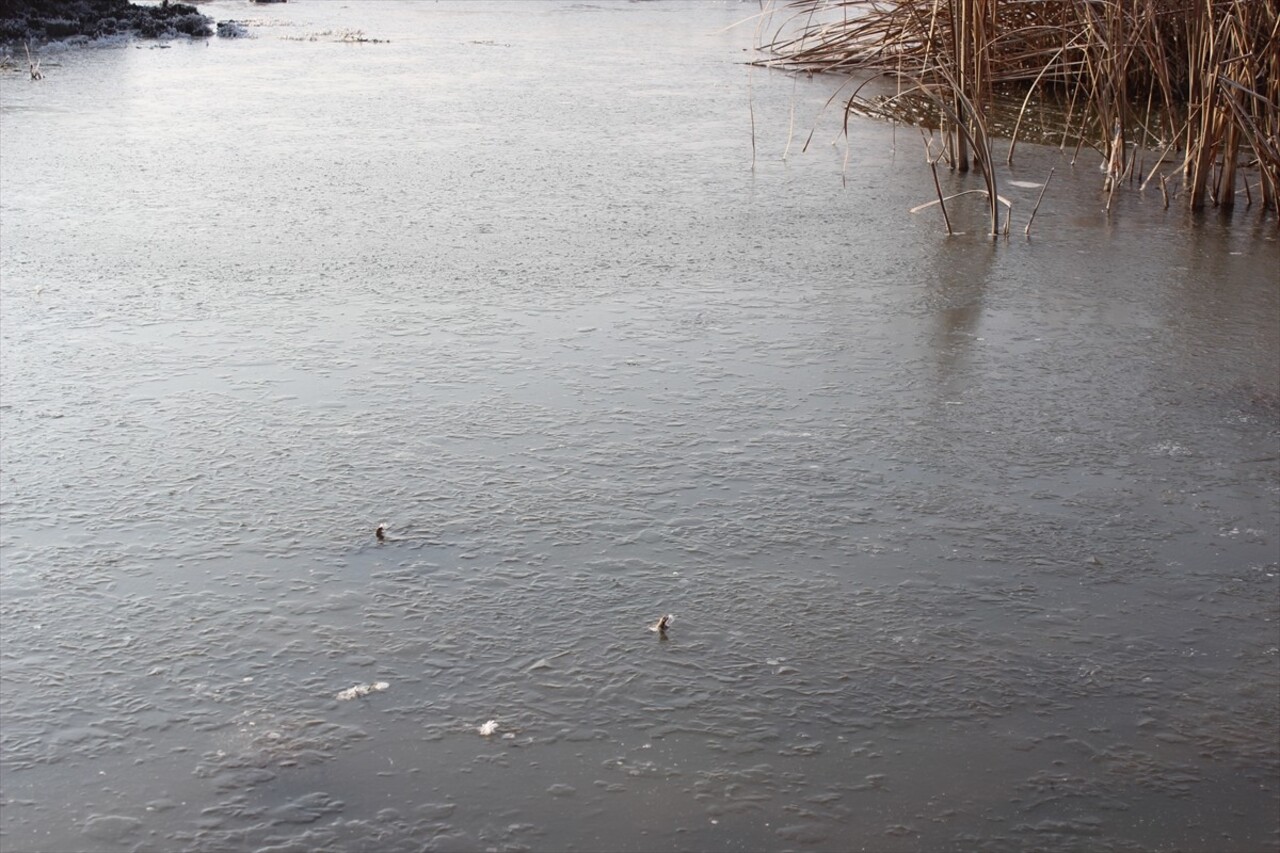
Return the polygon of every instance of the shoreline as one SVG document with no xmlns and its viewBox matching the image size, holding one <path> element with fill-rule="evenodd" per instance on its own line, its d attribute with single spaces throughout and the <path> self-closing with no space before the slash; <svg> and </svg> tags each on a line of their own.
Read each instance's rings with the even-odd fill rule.
<svg viewBox="0 0 1280 853">
<path fill-rule="evenodd" d="M 100 39 L 125 36 L 153 39 L 182 37 L 197 38 L 212 37 L 215 32 L 213 19 L 189 4 L 164 1 L 158 5 L 144 6 L 123 0 L 7 0 L 0 15 L 0 45 L 11 46 L 19 44 L 42 45 L 54 42 L 81 43 Z"/>
</svg>

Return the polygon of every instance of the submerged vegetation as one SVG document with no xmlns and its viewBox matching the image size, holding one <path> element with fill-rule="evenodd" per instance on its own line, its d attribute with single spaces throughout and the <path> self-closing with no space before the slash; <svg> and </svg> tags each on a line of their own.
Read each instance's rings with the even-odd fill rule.
<svg viewBox="0 0 1280 853">
<path fill-rule="evenodd" d="M 762 31 L 761 46 L 772 55 L 760 64 L 803 71 L 889 75 L 900 82 L 893 97 L 862 96 L 862 84 L 844 101 L 847 110 L 936 125 L 942 129 L 945 149 L 930 157 L 931 166 L 943 159 L 956 170 L 978 169 L 984 175 L 994 234 L 1000 230 L 991 141 L 998 105 L 1012 101 L 1017 112 L 1005 128 L 1011 140 L 1007 156 L 1011 160 L 1032 102 L 1060 103 L 1060 138 L 1098 148 L 1105 165 L 1104 189 L 1110 194 L 1123 182 L 1158 183 L 1167 204 L 1171 192 L 1195 211 L 1211 205 L 1230 210 L 1239 198 L 1275 211 L 1280 192 L 1280 0 L 792 0 L 781 7 L 790 14 L 767 18 L 769 31 Z"/>
</svg>

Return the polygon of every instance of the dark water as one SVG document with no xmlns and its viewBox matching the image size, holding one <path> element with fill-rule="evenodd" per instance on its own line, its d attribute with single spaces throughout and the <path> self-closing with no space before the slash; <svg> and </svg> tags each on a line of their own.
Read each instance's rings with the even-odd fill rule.
<svg viewBox="0 0 1280 853">
<path fill-rule="evenodd" d="M 1096 161 L 1071 166 L 1056 149 L 1024 147 L 1009 179 L 1035 185 L 1057 168 L 1030 241 L 1020 235 L 1039 187 L 1010 185 L 1015 237 L 991 243 L 977 203 L 950 211 L 963 235 L 946 239 L 936 211 L 906 212 L 934 194 L 916 131 L 858 121 L 847 146 L 824 103 L 839 83 L 746 69 L 754 3 L 362 3 L 207 4 L 215 18 L 255 18 L 251 39 L 45 52 L 45 81 L 0 77 L 0 632 L 0 847 L 17 851 L 783 850 L 1266 850 L 1280 845 L 1280 289 L 1275 219 L 1191 217 L 1133 189 L 1103 215 Z M 340 44 L 331 33 L 355 30 L 389 43 Z M 665 640 L 646 628 L 664 612 L 676 617 Z M 387 688 L 341 702 L 343 689 L 382 682 Z"/>
</svg>

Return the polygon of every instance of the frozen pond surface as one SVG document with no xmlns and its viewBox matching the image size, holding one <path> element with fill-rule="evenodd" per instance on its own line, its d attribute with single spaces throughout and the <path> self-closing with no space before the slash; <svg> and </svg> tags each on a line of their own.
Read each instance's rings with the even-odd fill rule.
<svg viewBox="0 0 1280 853">
<path fill-rule="evenodd" d="M 804 155 L 798 149 L 836 83 L 745 68 L 755 3 L 362 2 L 203 6 L 215 18 L 254 18 L 251 39 L 46 52 L 44 82 L 0 78 L 0 631 L 0 845 L 7 851 L 838 850 L 1275 850 L 1280 792 L 1280 544 L 1280 293 L 1275 223 L 1241 210 L 1232 223 L 1162 209 L 1158 193 L 1125 192 L 1111 218 L 1102 215 L 1094 160 L 1071 168 L 1056 149 L 1022 148 L 1012 178 L 1033 184 L 1058 167 L 1030 242 L 1019 235 L 1038 189 L 1012 186 L 1016 238 L 990 243 L 975 206 L 951 211 L 967 235 L 945 239 L 937 214 L 906 212 L 934 194 L 915 131 L 855 122 L 848 158 L 829 114 Z M 347 28 L 388 43 L 342 44 L 323 34 Z M 677 616 L 665 641 L 646 627 L 666 612 Z"/>
</svg>

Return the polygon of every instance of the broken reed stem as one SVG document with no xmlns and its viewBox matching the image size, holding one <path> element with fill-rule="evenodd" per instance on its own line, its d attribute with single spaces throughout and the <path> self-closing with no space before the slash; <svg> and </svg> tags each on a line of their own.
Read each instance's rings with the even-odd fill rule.
<svg viewBox="0 0 1280 853">
<path fill-rule="evenodd" d="M 1049 185 L 1051 181 L 1055 170 L 1051 167 L 1047 178 L 1041 189 L 1024 230 L 1024 236 L 1029 237 L 1032 224 Z"/>
<path fill-rule="evenodd" d="M 31 81 L 37 81 L 43 79 L 43 74 L 40 69 L 40 64 L 39 60 L 33 60 L 29 46 L 29 42 L 24 42 L 24 47 L 29 65 L 30 77 Z"/>
<path fill-rule="evenodd" d="M 787 161 L 794 134 L 795 104 L 795 82 L 793 78 L 793 89 L 789 113 L 789 118 L 787 143 L 782 156 L 783 161 Z"/>
<path fill-rule="evenodd" d="M 943 217 L 948 236 L 954 235 L 954 231 L 952 227 L 946 207 L 937 172 L 936 160 L 929 157 L 929 165 L 931 169 L 939 204 Z"/>
</svg>

